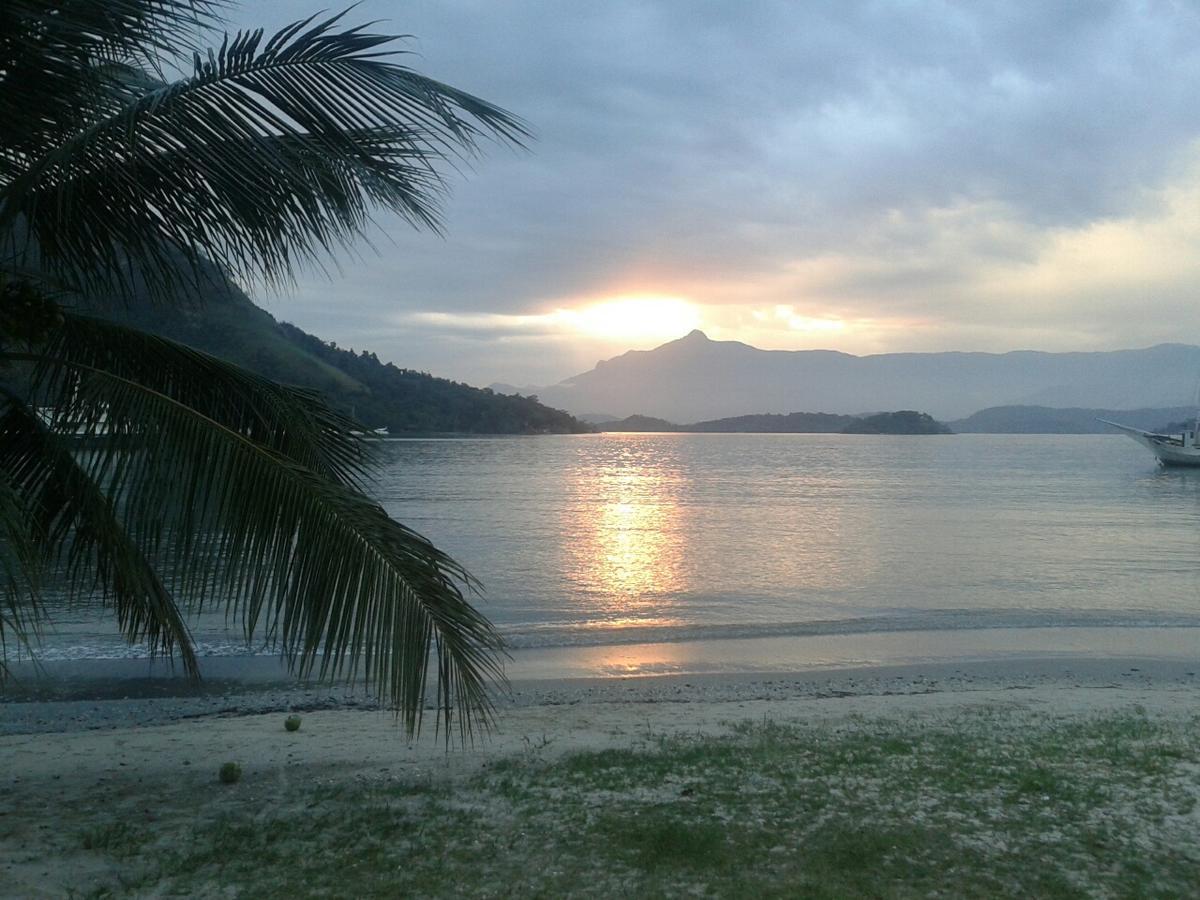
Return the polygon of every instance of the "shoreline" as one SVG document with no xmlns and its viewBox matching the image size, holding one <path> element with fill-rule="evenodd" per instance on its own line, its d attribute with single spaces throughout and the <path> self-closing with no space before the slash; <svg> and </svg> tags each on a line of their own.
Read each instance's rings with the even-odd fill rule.
<svg viewBox="0 0 1200 900">
<path fill-rule="evenodd" d="M 821 668 L 790 672 L 738 672 L 511 679 L 508 692 L 493 694 L 498 722 L 514 711 L 542 708 L 608 705 L 697 704 L 767 702 L 1062 689 L 1083 690 L 1200 690 L 1200 661 L 1138 655 L 1115 655 L 1102 658 L 1056 655 Z M 0 737 L 39 734 L 157 727 L 189 720 L 244 717 L 284 712 L 349 711 L 380 712 L 380 704 L 365 692 L 339 684 L 307 684 L 289 680 L 277 658 L 254 657 L 243 660 L 228 657 L 217 675 L 195 684 L 181 678 L 145 677 L 146 661 L 110 661 L 98 675 L 85 660 L 58 669 L 57 679 L 10 693 L 0 700 Z"/>
</svg>

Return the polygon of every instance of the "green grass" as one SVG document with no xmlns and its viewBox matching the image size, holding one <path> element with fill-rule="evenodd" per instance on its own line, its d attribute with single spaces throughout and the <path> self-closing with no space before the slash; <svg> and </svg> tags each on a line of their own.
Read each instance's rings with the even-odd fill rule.
<svg viewBox="0 0 1200 900">
<path fill-rule="evenodd" d="M 339 896 L 669 897 L 690 894 L 737 897 L 1091 897 L 1174 897 L 1192 894 L 1199 883 L 1200 720 L 1166 721 L 1136 713 L 1061 721 L 986 710 L 937 721 L 852 721 L 838 728 L 758 722 L 736 725 L 723 737 L 653 737 L 638 749 L 600 751 L 545 760 L 536 753 L 500 761 L 471 779 L 432 785 L 390 782 L 311 789 L 265 809 L 261 805 L 200 820 L 173 840 L 100 823 L 83 837 L 89 851 L 122 860 L 127 880 L 113 894 L 203 893 L 226 889 L 254 897 Z"/>
<path fill-rule="evenodd" d="M 103 852 L 115 859 L 125 859 L 137 856 L 151 839 L 151 835 L 147 828 L 120 821 L 114 821 L 86 828 L 79 835 L 80 845 L 83 849 Z"/>
</svg>

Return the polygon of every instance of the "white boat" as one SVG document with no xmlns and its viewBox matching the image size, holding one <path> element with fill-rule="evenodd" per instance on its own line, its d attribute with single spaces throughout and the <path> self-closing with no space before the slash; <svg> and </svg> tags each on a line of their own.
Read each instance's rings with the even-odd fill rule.
<svg viewBox="0 0 1200 900">
<path fill-rule="evenodd" d="M 1136 441 L 1151 449 L 1163 466 L 1191 466 L 1200 467 L 1200 435 L 1197 430 L 1187 430 L 1180 434 L 1168 435 L 1145 431 L 1107 420 L 1100 419 L 1105 423 L 1118 429 Z"/>
</svg>

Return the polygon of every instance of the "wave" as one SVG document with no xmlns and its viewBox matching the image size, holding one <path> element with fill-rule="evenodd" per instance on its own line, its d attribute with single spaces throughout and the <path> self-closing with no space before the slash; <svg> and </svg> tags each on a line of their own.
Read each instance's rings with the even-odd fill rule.
<svg viewBox="0 0 1200 900">
<path fill-rule="evenodd" d="M 614 627 L 587 623 L 542 624 L 504 627 L 499 629 L 511 649 L 533 649 L 747 639 L 770 637 L 808 637 L 928 631 L 958 631 L 1000 629 L 1067 628 L 1200 628 L 1200 614 L 1164 613 L 1158 611 L 1060 610 L 1001 610 L 949 609 L 835 619 L 774 623 L 636 625 Z"/>
<path fill-rule="evenodd" d="M 973 631 L 995 629 L 1082 628 L 1200 628 L 1200 615 L 1143 610 L 1008 610 L 942 609 L 832 619 L 780 622 L 712 624 L 628 625 L 614 626 L 596 622 L 540 623 L 501 626 L 497 628 L 511 650 L 597 647 L 622 645 L 792 637 L 844 636 L 929 631 Z M 96 659 L 149 659 L 148 647 L 127 644 L 116 635 L 73 635 L 73 639 L 45 642 L 34 655 L 42 662 Z M 197 653 L 202 657 L 257 656 L 278 655 L 269 646 L 250 646 L 234 637 L 213 634 L 197 636 Z M 23 653 L 14 654 L 9 662 L 21 661 Z"/>
</svg>

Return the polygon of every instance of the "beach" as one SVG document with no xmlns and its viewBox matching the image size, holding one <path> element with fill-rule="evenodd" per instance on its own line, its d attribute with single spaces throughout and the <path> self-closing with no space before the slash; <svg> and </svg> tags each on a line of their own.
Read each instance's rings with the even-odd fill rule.
<svg viewBox="0 0 1200 900">
<path fill-rule="evenodd" d="M 1200 707 L 1200 667 L 1180 660 L 1035 658 L 786 673 L 514 682 L 498 703 L 493 732 L 448 748 L 430 716 L 419 738 L 410 741 L 394 717 L 365 698 L 334 689 L 229 681 L 186 696 L 154 696 L 144 683 L 122 690 L 113 683 L 89 696 L 70 698 L 48 695 L 0 705 L 0 754 L 5 787 L 0 803 L 0 881 L 7 896 L 61 896 L 105 889 L 117 895 L 151 896 L 171 890 L 222 896 L 254 895 L 262 886 L 215 860 L 188 862 L 185 880 L 154 862 L 210 827 L 228 828 L 230 821 L 307 820 L 313 809 L 362 808 L 361 792 L 429 790 L 462 795 L 464 815 L 496 801 L 490 773 L 517 766 L 534 786 L 578 760 L 606 753 L 677 754 L 696 743 L 761 739 L 743 729 L 783 728 L 796 739 L 836 745 L 849 732 L 868 736 L 976 733 L 982 746 L 1095 722 L 1125 730 L 1130 717 L 1165 730 L 1180 747 L 1188 747 Z M 1197 824 L 1200 760 L 1179 757 L 1170 773 L 1172 795 L 1190 797 L 1189 812 L 1176 814 L 1180 845 L 1163 849 L 1183 866 L 1200 865 L 1193 842 L 1181 837 Z M 226 761 L 237 761 L 244 774 L 236 785 L 219 784 L 216 771 Z M 861 772 L 853 766 L 823 776 L 851 784 L 877 762 L 866 761 Z M 1170 833 L 1157 824 L 1131 839 L 1170 843 Z M 712 883 L 704 871 L 684 865 L 684 880 L 694 886 Z M 285 732 L 282 719 L 293 709 L 303 716 L 299 732 Z M 639 889 L 636 859 L 624 887 Z M 293 834 L 297 857 L 314 852 Z M 1138 804 L 1127 797 L 1123 814 L 1134 815 Z M 658 890 L 667 875 L 652 866 Z M 650 784 L 672 783 L 661 772 Z M 465 886 L 467 895 L 493 893 Z M 1146 795 L 1160 796 L 1158 783 Z"/>
</svg>

